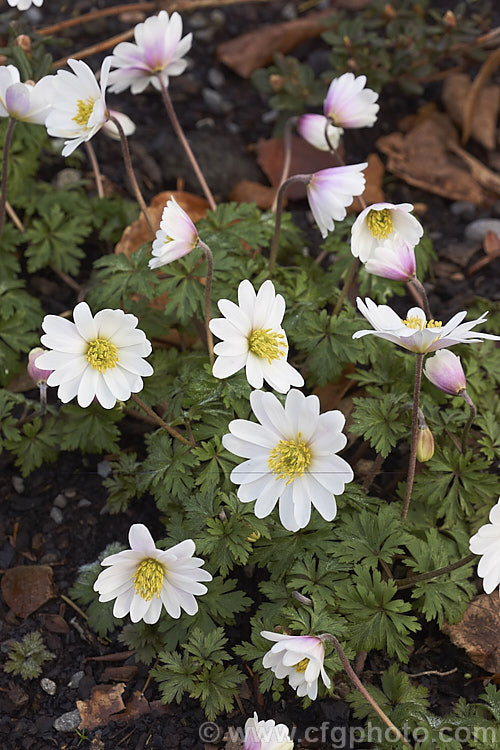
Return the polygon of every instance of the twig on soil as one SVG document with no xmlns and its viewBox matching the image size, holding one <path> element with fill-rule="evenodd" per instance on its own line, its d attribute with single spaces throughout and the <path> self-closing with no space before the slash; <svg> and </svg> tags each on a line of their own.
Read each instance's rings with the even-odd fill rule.
<svg viewBox="0 0 500 750">
<path fill-rule="evenodd" d="M 86 620 L 88 620 L 88 617 L 73 601 L 63 594 L 59 594 L 60 598 L 75 610 L 80 616 Z"/>
<path fill-rule="evenodd" d="M 447 671 L 442 672 L 435 670 L 430 670 L 417 673 L 407 673 L 409 677 L 413 678 L 431 675 L 434 675 L 442 677 L 458 672 L 458 667 L 455 667 Z"/>
</svg>

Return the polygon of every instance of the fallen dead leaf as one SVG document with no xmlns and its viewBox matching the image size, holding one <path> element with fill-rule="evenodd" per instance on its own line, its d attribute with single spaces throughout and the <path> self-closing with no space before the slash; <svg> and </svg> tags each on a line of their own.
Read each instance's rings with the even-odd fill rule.
<svg viewBox="0 0 500 750">
<path fill-rule="evenodd" d="M 127 703 L 125 710 L 110 717 L 113 721 L 124 722 L 136 719 L 145 714 L 151 713 L 151 708 L 148 701 L 140 691 L 134 691 L 130 699 Z"/>
<path fill-rule="evenodd" d="M 448 148 L 466 163 L 476 181 L 482 186 L 488 190 L 500 195 L 500 175 L 494 172 L 487 167 L 480 161 L 474 157 L 455 143 L 452 142 L 448 144 Z"/>
<path fill-rule="evenodd" d="M 472 120 L 469 127 L 471 136 L 489 150 L 494 150 L 496 143 L 496 133 L 497 121 L 500 105 L 500 85 L 489 85 L 484 87 L 479 91 L 475 105 L 472 109 Z M 448 77 L 444 84 L 442 98 L 447 111 L 454 123 L 463 130 L 465 115 L 468 110 L 468 103 L 471 93 L 472 83 L 467 74 L 463 73 L 457 73 Z"/>
<path fill-rule="evenodd" d="M 366 183 L 365 189 L 362 197 L 365 205 L 370 205 L 386 201 L 382 187 L 382 183 L 385 170 L 384 166 L 380 158 L 377 154 L 370 154 L 367 159 L 368 165 L 364 172 Z M 348 214 L 361 212 L 364 207 L 359 197 L 355 197 L 352 203 L 347 209 Z"/>
<path fill-rule="evenodd" d="M 276 192 L 275 188 L 264 185 L 260 183 L 247 180 L 243 180 L 234 186 L 229 196 L 229 199 L 238 203 L 255 203 L 260 208 L 266 210 L 272 207 Z"/>
<path fill-rule="evenodd" d="M 46 614 L 44 617 L 44 626 L 49 632 L 65 634 L 70 632 L 70 628 L 68 624 L 62 615 L 58 614 Z"/>
<path fill-rule="evenodd" d="M 350 364 L 345 367 L 337 381 L 334 383 L 328 383 L 324 386 L 318 386 L 313 390 L 313 394 L 319 398 L 322 412 L 338 409 L 340 402 L 351 388 L 355 387 L 355 382 L 346 376 L 355 371 L 354 365 Z"/>
<path fill-rule="evenodd" d="M 205 199 L 193 194 L 183 191 L 172 190 L 160 193 L 154 197 L 148 207 L 148 211 L 152 224 L 159 228 L 162 214 L 167 201 L 172 197 L 188 214 L 194 223 L 205 216 L 209 205 Z M 138 250 L 143 244 L 154 241 L 154 236 L 151 232 L 141 211 L 139 218 L 125 229 L 120 240 L 115 247 L 115 253 L 124 253 L 128 255 Z"/>
<path fill-rule="evenodd" d="M 472 131 L 474 120 L 474 112 L 482 90 L 492 73 L 500 64 L 500 49 L 496 49 L 483 64 L 471 87 L 467 102 L 467 108 L 464 114 L 464 123 L 462 135 L 462 144 L 466 143 Z"/>
<path fill-rule="evenodd" d="M 476 597 L 470 602 L 460 623 L 452 625 L 445 623 L 441 629 L 457 647 L 464 649 L 472 662 L 489 672 L 497 674 L 500 670 L 500 643 L 498 637 L 498 633 L 500 629 L 500 599 L 495 591 L 492 595 L 482 594 Z"/>
<path fill-rule="evenodd" d="M 78 729 L 92 730 L 100 726 L 104 726 L 113 720 L 112 715 L 120 712 L 124 710 L 125 706 L 121 696 L 125 689 L 125 683 L 119 683 L 116 685 L 97 685 L 92 688 L 91 698 L 85 701 L 77 700 L 76 704 L 81 716 L 81 722 Z"/>
<path fill-rule="evenodd" d="M 2 577 L 1 588 L 5 601 L 15 615 L 22 618 L 27 617 L 56 595 L 54 585 L 52 567 L 44 565 L 26 565 L 8 569 Z"/>
<path fill-rule="evenodd" d="M 442 196 L 450 200 L 469 201 L 475 204 L 481 204 L 486 197 L 482 188 L 457 158 L 450 153 L 449 144 L 455 144 L 457 139 L 455 130 L 447 115 L 439 113 L 433 113 L 421 121 L 405 135 L 398 132 L 379 138 L 376 145 L 388 158 L 386 168 L 409 184 Z"/>
<path fill-rule="evenodd" d="M 494 231 L 488 231 L 485 236 L 483 242 L 483 247 L 485 255 L 472 265 L 468 269 L 467 273 L 468 277 L 474 274 L 500 256 L 500 238 Z"/>
<path fill-rule="evenodd" d="M 102 674 L 100 679 L 102 682 L 115 681 L 127 683 L 137 675 L 138 667 L 134 665 L 123 665 L 125 666 L 113 667 L 107 667 Z"/>
</svg>

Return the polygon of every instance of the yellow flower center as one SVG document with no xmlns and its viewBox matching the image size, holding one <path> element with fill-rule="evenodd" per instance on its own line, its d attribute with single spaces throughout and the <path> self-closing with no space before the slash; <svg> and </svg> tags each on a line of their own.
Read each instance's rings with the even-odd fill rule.
<svg viewBox="0 0 500 750">
<path fill-rule="evenodd" d="M 286 350 L 286 346 L 284 343 L 284 335 L 273 331 L 271 328 L 266 329 L 257 329 L 252 331 L 248 337 L 248 345 L 250 352 L 259 357 L 267 359 L 270 364 L 273 360 L 281 358 L 284 354 Z M 279 349 L 283 346 L 283 352 Z"/>
<path fill-rule="evenodd" d="M 305 672 L 310 660 L 307 658 L 305 658 L 301 660 L 301 661 L 294 665 L 296 672 L 300 673 L 304 673 Z"/>
<path fill-rule="evenodd" d="M 89 119 L 93 111 L 95 100 L 91 97 L 87 97 L 89 98 L 85 101 L 81 99 L 77 100 L 78 111 L 76 116 L 72 118 L 78 125 L 86 127 Z"/>
<path fill-rule="evenodd" d="M 144 600 L 149 601 L 155 596 L 159 598 L 162 587 L 165 572 L 162 564 L 155 559 L 151 558 L 147 558 L 142 560 L 134 576 L 134 589 Z"/>
<path fill-rule="evenodd" d="M 413 316 L 409 318 L 402 319 L 402 323 L 406 326 L 412 329 L 418 330 L 422 330 L 426 328 L 430 329 L 441 328 L 442 326 L 442 322 L 433 320 L 426 321 L 417 316 Z"/>
<path fill-rule="evenodd" d="M 272 473 L 277 475 L 276 479 L 286 479 L 286 484 L 290 484 L 297 476 L 302 476 L 312 461 L 311 451 L 305 441 L 301 439 L 301 433 L 299 432 L 296 440 L 281 440 L 276 447 L 271 450 L 268 459 L 268 465 Z"/>
<path fill-rule="evenodd" d="M 368 228 L 374 237 L 379 240 L 387 239 L 393 231 L 394 227 L 390 210 L 386 208 L 379 210 L 373 209 L 369 211 L 367 219 Z"/>
<path fill-rule="evenodd" d="M 108 369 L 116 368 L 116 364 L 119 360 L 117 347 L 106 339 L 98 338 L 91 341 L 90 340 L 86 355 L 86 358 L 93 369 L 97 369 L 101 374 Z"/>
</svg>

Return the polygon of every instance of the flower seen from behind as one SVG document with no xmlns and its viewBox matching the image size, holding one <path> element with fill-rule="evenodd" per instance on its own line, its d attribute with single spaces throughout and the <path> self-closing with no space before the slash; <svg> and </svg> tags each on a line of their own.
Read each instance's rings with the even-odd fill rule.
<svg viewBox="0 0 500 750">
<path fill-rule="evenodd" d="M 132 94 L 141 93 L 151 83 L 157 90 L 161 90 L 160 77 L 166 87 L 170 76 L 180 75 L 187 68 L 187 61 L 182 59 L 191 48 L 192 40 L 191 33 L 182 38 L 182 18 L 176 11 L 169 17 L 167 12 L 162 10 L 157 16 L 152 16 L 136 26 L 134 31 L 135 43 L 121 42 L 115 47 L 111 60 L 113 70 L 110 75 L 110 91 L 118 94 L 130 86 Z"/>
<path fill-rule="evenodd" d="M 361 172 L 367 167 L 367 163 L 337 167 L 321 170 L 311 175 L 306 187 L 309 206 L 323 238 L 327 236 L 328 232 L 334 230 L 334 220 L 339 221 L 344 219 L 346 215 L 346 207 L 352 203 L 354 197 L 362 194 L 365 187 L 365 177 Z"/>
<path fill-rule="evenodd" d="M 499 336 L 478 332 L 471 332 L 472 328 L 486 320 L 486 313 L 476 320 L 462 324 L 467 312 L 456 313 L 449 322 L 443 325 L 441 321 L 431 320 L 427 321 L 424 311 L 420 308 L 416 307 L 410 309 L 405 318 L 401 318 L 393 309 L 386 305 L 378 305 L 368 298 L 364 301 L 358 297 L 357 302 L 358 308 L 374 329 L 356 331 L 352 338 L 358 338 L 371 334 L 399 345 L 408 350 L 422 354 L 453 346 L 460 343 L 476 343 L 485 339 L 500 340 Z"/>
<path fill-rule="evenodd" d="M 477 570 L 478 575 L 483 579 L 483 588 L 486 594 L 490 594 L 500 583 L 500 497 L 498 501 L 491 510 L 489 516 L 490 523 L 481 527 L 476 534 L 472 536 L 469 543 L 469 547 L 472 553 L 481 555 Z"/>
<path fill-rule="evenodd" d="M 68 59 L 68 64 L 72 71 L 60 70 L 54 78 L 54 93 L 51 108 L 46 120 L 47 131 L 50 136 L 66 139 L 62 152 L 62 156 L 68 156 L 79 146 L 84 142 L 88 141 L 102 128 L 109 118 L 109 114 L 106 105 L 105 96 L 111 57 L 106 57 L 102 64 L 99 84 L 89 66 L 81 60 Z"/>
<path fill-rule="evenodd" d="M 58 386 L 58 396 L 64 404 L 76 396 L 80 406 L 87 408 L 95 397 L 103 407 L 109 409 L 115 405 L 117 399 L 124 401 L 144 388 L 142 378 L 153 374 L 152 366 L 143 358 L 151 354 L 151 345 L 143 331 L 137 329 L 138 318 L 131 314 L 126 314 L 121 310 L 103 309 L 93 317 L 88 304 L 82 301 L 73 310 L 74 323 L 56 315 L 46 315 L 41 325 L 45 333 L 41 338 L 42 344 L 50 350 L 40 355 L 37 360 L 37 368 L 54 370 L 47 380 L 48 386 Z"/>
<path fill-rule="evenodd" d="M 259 720 L 256 712 L 252 718 L 249 718 L 245 724 L 245 735 L 243 745 L 243 750 L 293 750 L 294 744 L 289 735 L 289 729 L 283 724 L 275 724 L 274 720 Z"/>
<path fill-rule="evenodd" d="M 267 639 L 275 642 L 269 651 L 263 656 L 263 666 L 270 669 L 279 680 L 288 677 L 290 686 L 296 691 L 299 697 L 307 696 L 312 700 L 316 699 L 318 691 L 318 679 L 320 675 L 326 688 L 330 688 L 331 682 L 324 668 L 324 645 L 321 639 L 312 635 L 300 636 L 284 635 L 268 631 L 262 631 L 261 635 Z"/>
<path fill-rule="evenodd" d="M 346 438 L 342 431 L 345 421 L 343 414 L 337 410 L 319 414 L 319 399 L 314 395 L 307 396 L 293 388 L 287 395 L 284 407 L 273 393 L 254 390 L 250 397 L 251 407 L 260 423 L 237 419 L 229 423 L 230 434 L 223 436 L 223 447 L 246 460 L 232 470 L 231 481 L 239 485 L 238 498 L 243 502 L 256 501 L 254 512 L 258 518 L 266 517 L 272 512 L 279 499 L 279 520 L 288 531 L 296 531 L 308 525 L 313 505 L 325 520 L 332 521 L 337 511 L 335 496 L 343 493 L 345 484 L 353 480 L 353 471 L 345 460 L 336 455 L 346 444 Z"/>
<path fill-rule="evenodd" d="M 262 388 L 264 380 L 279 393 L 285 393 L 293 386 L 302 386 L 304 382 L 301 374 L 287 362 L 288 346 L 287 337 L 281 325 L 285 310 L 285 301 L 281 294 L 276 294 L 272 281 L 268 280 L 264 282 L 257 293 L 249 280 L 244 280 L 238 285 L 238 305 L 227 299 L 219 299 L 218 306 L 224 317 L 210 320 L 210 331 L 222 340 L 213 348 L 217 358 L 213 367 L 213 375 L 218 378 L 226 378 L 245 367 L 246 376 L 250 385 L 255 388 Z"/>
<path fill-rule="evenodd" d="M 336 127 L 348 128 L 371 127 L 375 123 L 379 107 L 377 103 L 378 95 L 375 91 L 365 87 L 367 79 L 364 75 L 355 77 L 353 73 L 348 72 L 332 80 L 326 97 L 324 101 L 324 114 Z"/>
<path fill-rule="evenodd" d="M 128 137 L 134 133 L 136 129 L 135 123 L 124 113 L 109 108 L 108 112 L 110 118 L 112 117 L 119 122 L 126 137 Z M 121 137 L 117 125 L 110 119 L 104 123 L 102 130 L 104 134 L 105 134 L 114 140 L 119 141 Z"/>
<path fill-rule="evenodd" d="M 389 279 L 406 282 L 415 277 L 416 273 L 416 263 L 415 252 L 413 246 L 409 245 L 398 237 L 396 237 L 393 242 L 387 241 L 380 246 L 374 249 L 365 265 L 366 272 Z"/>
<path fill-rule="evenodd" d="M 299 119 L 297 123 L 297 130 L 303 139 L 307 141 L 317 149 L 325 151 L 329 151 L 338 147 L 343 129 L 332 125 L 327 118 L 319 114 L 304 114 Z"/>
<path fill-rule="evenodd" d="M 54 76 L 46 76 L 35 84 L 20 82 L 19 70 L 13 65 L 0 66 L 0 117 L 11 117 L 16 120 L 37 124 L 44 124 L 52 103 Z"/>
<path fill-rule="evenodd" d="M 396 205 L 388 203 L 376 203 L 366 208 L 358 215 L 351 229 L 351 250 L 353 255 L 359 258 L 362 263 L 366 263 L 372 256 L 375 250 L 386 243 L 386 241 L 393 242 L 397 236 L 408 246 L 415 248 L 423 234 L 423 228 L 416 218 L 409 213 L 413 209 L 413 205 L 405 203 Z"/>
<path fill-rule="evenodd" d="M 427 358 L 424 369 L 424 373 L 429 380 L 437 387 L 450 395 L 456 396 L 466 389 L 466 378 L 461 363 L 460 357 L 446 349 L 441 349 L 434 356 Z"/>
<path fill-rule="evenodd" d="M 160 617 L 162 607 L 175 619 L 179 618 L 182 610 L 191 615 L 197 614 L 198 606 L 195 596 L 206 594 L 207 588 L 201 581 L 207 582 L 213 580 L 211 574 L 200 567 L 205 563 L 202 559 L 193 557 L 196 545 L 190 538 L 166 550 L 157 549 L 148 528 L 142 524 L 133 524 L 129 531 L 129 541 L 131 549 L 122 551 L 106 558 L 100 563 L 108 569 L 100 573 L 94 585 L 94 590 L 99 592 L 99 601 L 106 602 L 114 599 L 113 616 L 120 618 L 129 614 L 133 623 L 143 620 L 148 624 L 155 624 Z"/>
<path fill-rule="evenodd" d="M 153 258 L 149 262 L 149 268 L 158 268 L 184 256 L 193 250 L 198 243 L 198 234 L 194 224 L 188 215 L 177 203 L 172 195 L 163 211 L 160 228 L 156 233 L 156 237 L 152 247 Z"/>
</svg>

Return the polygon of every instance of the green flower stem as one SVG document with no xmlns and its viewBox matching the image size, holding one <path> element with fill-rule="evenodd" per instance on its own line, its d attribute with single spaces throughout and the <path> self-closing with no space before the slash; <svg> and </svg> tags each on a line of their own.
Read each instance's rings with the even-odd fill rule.
<svg viewBox="0 0 500 750">
<path fill-rule="evenodd" d="M 467 448 L 467 440 L 470 429 L 475 418 L 477 414 L 476 408 L 470 397 L 465 389 L 459 392 L 459 394 L 465 401 L 469 407 L 470 413 L 469 417 L 464 427 L 462 436 L 461 445 L 462 453 L 466 454 L 465 453 Z"/>
<path fill-rule="evenodd" d="M 12 134 L 16 121 L 10 117 L 5 137 L 3 148 L 2 176 L 1 181 L 0 212 L 0 238 L 2 233 L 5 217 L 7 194 L 8 157 Z"/>
<path fill-rule="evenodd" d="M 200 247 L 204 253 L 206 257 L 208 267 L 207 272 L 205 288 L 205 323 L 207 344 L 211 366 L 214 362 L 214 347 L 212 333 L 209 326 L 211 315 L 211 293 L 213 274 L 213 255 L 209 247 L 202 241 L 198 237 L 198 247 Z"/>
<path fill-rule="evenodd" d="M 216 211 L 216 203 L 212 193 L 207 183 L 200 167 L 183 131 L 174 109 L 168 90 L 160 75 L 157 79 L 160 83 L 163 101 L 168 115 L 172 125 L 186 153 L 212 211 Z"/>
<path fill-rule="evenodd" d="M 117 118 L 110 116 L 109 119 L 114 123 L 118 130 L 125 165 L 128 176 L 136 198 L 143 213 L 149 228 L 154 237 L 156 230 L 149 216 L 147 207 L 139 187 L 132 164 L 130 152 L 127 139 L 121 124 Z"/>
<path fill-rule="evenodd" d="M 302 174 L 300 175 L 295 175 L 288 178 L 280 185 L 276 198 L 276 211 L 275 228 L 270 252 L 269 267 L 269 277 L 271 277 L 273 272 L 276 261 L 278 249 L 279 239 L 283 209 L 284 198 L 286 191 L 290 185 L 296 182 L 308 183 L 311 176 L 310 174 Z"/>
<path fill-rule="evenodd" d="M 416 276 L 415 276 L 408 280 L 407 285 L 410 291 L 415 297 L 418 303 L 424 310 L 426 317 L 427 321 L 431 320 L 432 316 L 426 291 L 423 285 Z"/>
<path fill-rule="evenodd" d="M 410 588 L 415 584 L 419 582 L 431 579 L 450 572 L 464 566 L 473 560 L 477 556 L 472 553 L 456 562 L 435 570 L 402 579 L 394 579 L 393 581 L 399 590 Z"/>
<path fill-rule="evenodd" d="M 333 645 L 348 676 L 355 687 L 359 691 L 381 719 L 397 738 L 400 741 L 407 747 L 413 750 L 412 746 L 404 737 L 398 728 L 396 727 L 363 685 L 358 676 L 351 666 L 339 642 L 336 637 L 328 633 L 317 636 L 323 641 L 328 641 Z"/>
<path fill-rule="evenodd" d="M 288 176 L 290 168 L 292 151 L 292 142 L 291 137 L 292 133 L 292 129 L 296 124 L 299 118 L 295 116 L 288 119 L 285 124 L 283 137 L 284 151 L 284 157 L 282 173 L 280 179 L 277 192 L 272 205 L 272 212 L 275 213 L 277 209 L 278 197 L 278 193 L 279 189 Z"/>
<path fill-rule="evenodd" d="M 91 163 L 94 174 L 97 192 L 100 199 L 104 198 L 103 181 L 95 151 L 89 140 L 87 142 L 86 140 L 85 145 L 89 159 Z"/>
<path fill-rule="evenodd" d="M 416 353 L 416 363 L 414 393 L 412 415 L 411 450 L 408 471 L 405 498 L 402 511 L 402 520 L 404 521 L 407 516 L 411 496 L 415 473 L 416 464 L 418 425 L 419 403 L 419 398 L 421 383 L 422 369 L 424 354 Z"/>
<path fill-rule="evenodd" d="M 134 401 L 160 426 L 165 430 L 173 437 L 177 439 L 185 445 L 190 447 L 194 447 L 195 443 L 190 441 L 185 438 L 173 427 L 168 424 L 155 412 L 136 394 L 132 392 L 131 396 Z"/>
</svg>

